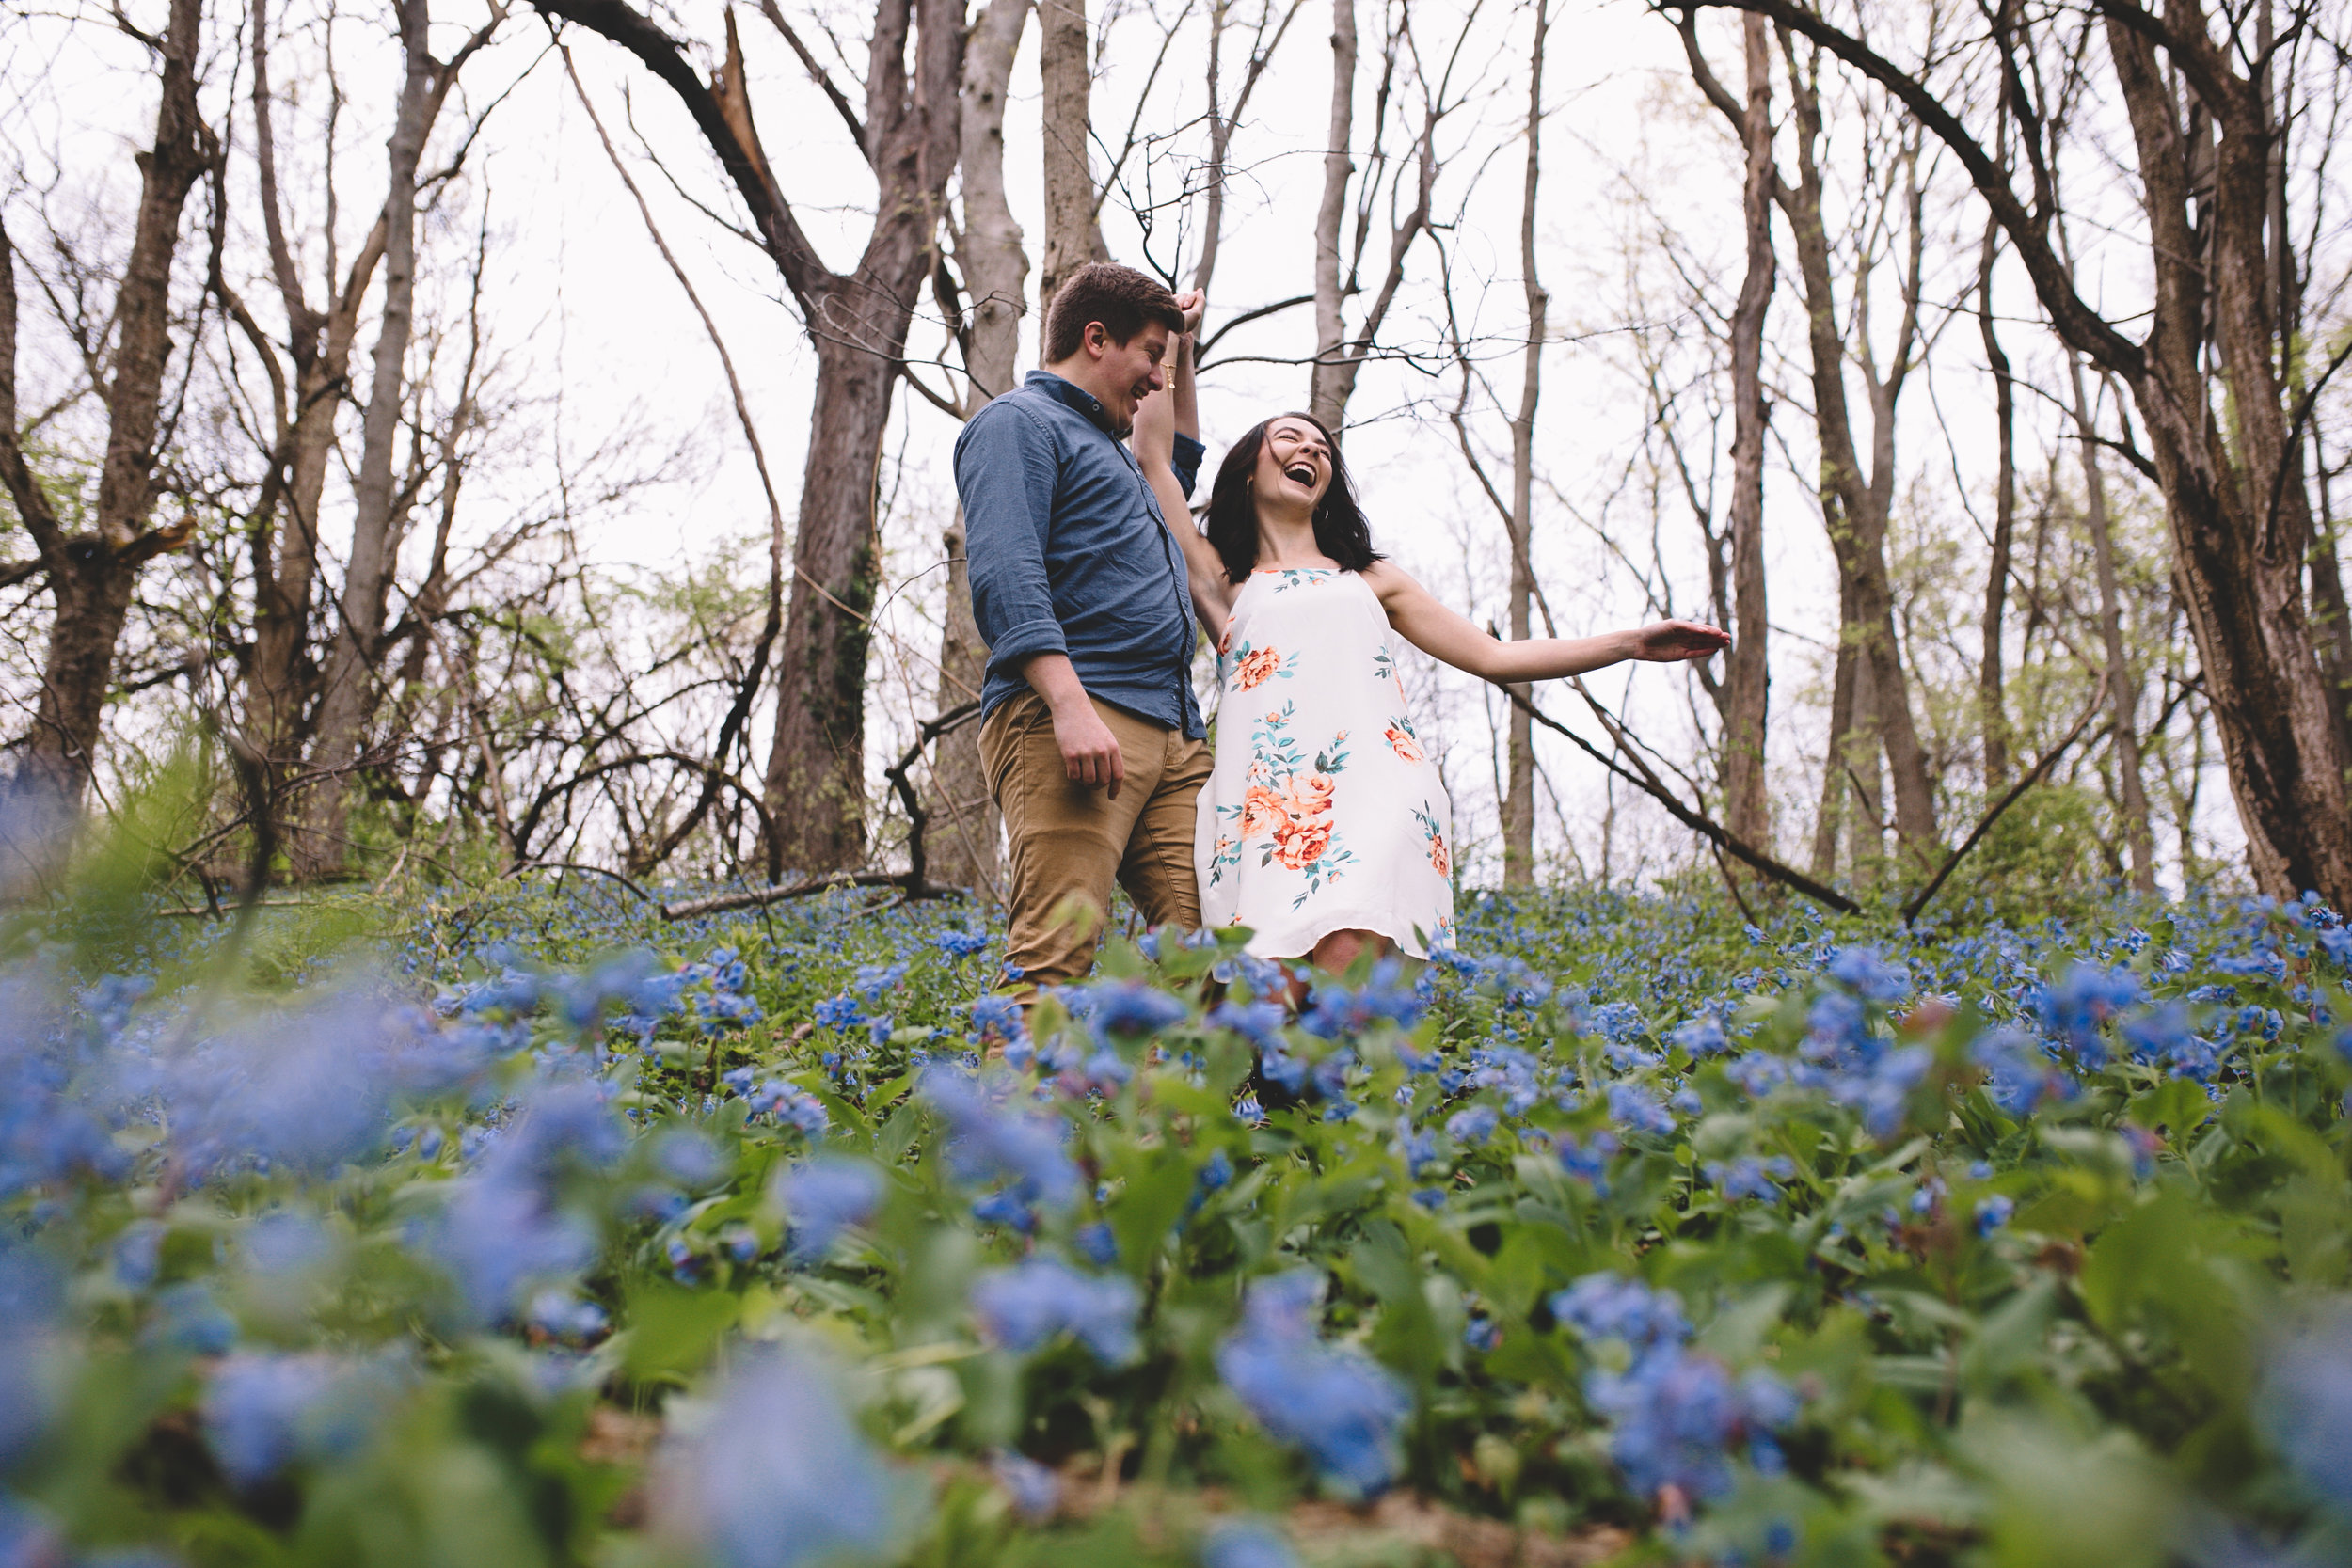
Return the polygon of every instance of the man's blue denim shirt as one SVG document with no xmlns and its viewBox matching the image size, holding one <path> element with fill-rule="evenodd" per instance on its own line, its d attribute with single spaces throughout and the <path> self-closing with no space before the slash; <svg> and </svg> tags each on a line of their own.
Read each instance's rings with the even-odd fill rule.
<svg viewBox="0 0 2352 1568">
<path fill-rule="evenodd" d="M 1100 401 L 1062 377 L 1035 370 L 1023 386 L 994 398 L 968 421 L 956 443 L 953 467 L 965 517 L 968 568 L 977 625 L 991 651 L 982 695 L 984 715 L 1028 688 L 1020 669 L 1038 654 L 1064 652 L 1090 696 L 1196 739 L 1206 734 L 1189 676 L 1197 634 L 1184 563 L 1152 492 L 1126 446 L 1108 433 Z M 1190 495 L 1204 448 L 1180 434 L 1174 466 L 1184 490 Z"/>
</svg>

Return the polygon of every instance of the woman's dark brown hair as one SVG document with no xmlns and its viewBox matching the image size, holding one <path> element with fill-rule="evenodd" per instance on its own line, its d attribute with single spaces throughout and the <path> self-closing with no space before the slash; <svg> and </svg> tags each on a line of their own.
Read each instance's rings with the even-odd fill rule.
<svg viewBox="0 0 2352 1568">
<path fill-rule="evenodd" d="M 1258 551 L 1257 517 L 1251 481 L 1270 425 L 1278 419 L 1299 420 L 1321 433 L 1330 459 L 1331 479 L 1311 518 L 1318 549 L 1346 571 L 1361 571 L 1383 557 L 1371 547 L 1367 524 L 1339 447 L 1330 431 L 1311 415 L 1295 413 L 1275 416 L 1250 429 L 1233 444 L 1219 467 L 1207 512 L 1206 535 L 1222 559 L 1231 583 L 1244 582 L 1256 566 Z"/>
</svg>

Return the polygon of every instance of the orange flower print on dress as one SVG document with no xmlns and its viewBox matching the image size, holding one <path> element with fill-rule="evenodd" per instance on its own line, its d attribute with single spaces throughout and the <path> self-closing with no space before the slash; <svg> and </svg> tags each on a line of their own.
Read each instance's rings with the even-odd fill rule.
<svg viewBox="0 0 2352 1568">
<path fill-rule="evenodd" d="M 1425 836 L 1429 863 L 1441 876 L 1450 876 L 1450 857 L 1433 802 L 1424 801 L 1423 806 L 1412 812 Z"/>
<path fill-rule="evenodd" d="M 1246 652 L 1235 666 L 1235 678 L 1240 690 L 1250 690 L 1280 673 L 1282 658 L 1279 653 L 1269 648 L 1258 648 Z"/>
<path fill-rule="evenodd" d="M 1398 722 L 1392 722 L 1384 731 L 1384 736 L 1394 753 L 1406 762 L 1418 764 L 1427 759 L 1417 738 L 1408 728 L 1400 728 Z"/>
<path fill-rule="evenodd" d="M 1316 772 L 1310 774 L 1294 774 L 1287 784 L 1289 814 L 1301 821 L 1328 813 L 1336 788 L 1335 781 L 1327 773 Z"/>
<path fill-rule="evenodd" d="M 1276 831 L 1275 860 L 1284 867 L 1293 870 L 1304 870 L 1313 865 L 1329 847 L 1333 828 L 1328 816 L 1320 816 L 1311 822 L 1288 820 Z"/>
<path fill-rule="evenodd" d="M 1252 784 L 1246 792 L 1241 813 L 1240 836 L 1246 840 L 1279 831 L 1289 820 L 1290 815 L 1284 797 L 1263 785 Z"/>
</svg>

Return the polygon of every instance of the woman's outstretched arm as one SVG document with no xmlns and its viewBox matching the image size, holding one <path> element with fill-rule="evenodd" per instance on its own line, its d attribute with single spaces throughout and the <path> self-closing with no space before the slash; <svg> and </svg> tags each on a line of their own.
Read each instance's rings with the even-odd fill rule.
<svg viewBox="0 0 2352 1568">
<path fill-rule="evenodd" d="M 1500 640 L 1441 603 L 1393 563 L 1383 560 L 1361 574 L 1379 597 L 1392 626 L 1414 645 L 1440 660 L 1486 679 L 1505 684 L 1568 677 L 1628 660 L 1668 662 L 1704 658 L 1729 646 L 1729 635 L 1710 626 L 1684 621 L 1666 621 L 1637 628 L 1576 639 Z"/>
<path fill-rule="evenodd" d="M 1189 503 L 1172 466 L 1177 435 L 1198 439 L 1198 410 L 1193 370 L 1194 333 L 1189 330 L 1171 339 L 1166 390 L 1146 397 L 1138 406 L 1130 445 L 1161 507 L 1164 519 L 1184 555 L 1189 588 L 1200 622 L 1213 641 L 1222 640 L 1233 594 L 1221 559 L 1204 535 L 1192 524 Z M 1203 296 L 1192 291 L 1177 297 L 1190 325 L 1198 325 Z"/>
</svg>

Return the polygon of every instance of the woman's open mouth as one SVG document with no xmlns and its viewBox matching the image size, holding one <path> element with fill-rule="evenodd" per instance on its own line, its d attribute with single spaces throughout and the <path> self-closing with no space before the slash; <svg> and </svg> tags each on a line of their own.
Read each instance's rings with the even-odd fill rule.
<svg viewBox="0 0 2352 1568">
<path fill-rule="evenodd" d="M 1292 465 L 1284 469 L 1285 476 L 1305 487 L 1311 489 L 1316 482 L 1316 471 L 1311 465 L 1301 463 Z"/>
</svg>

